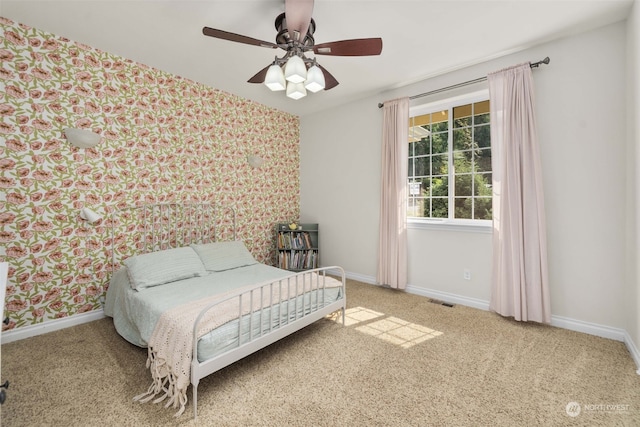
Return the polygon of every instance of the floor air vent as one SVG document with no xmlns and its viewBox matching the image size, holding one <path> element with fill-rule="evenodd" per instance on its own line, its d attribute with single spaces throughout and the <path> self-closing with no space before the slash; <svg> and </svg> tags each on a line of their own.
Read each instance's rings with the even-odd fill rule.
<svg viewBox="0 0 640 427">
<path fill-rule="evenodd" d="M 433 298 L 429 299 L 429 302 L 436 304 L 441 305 L 448 307 L 454 307 L 454 304 L 442 301 L 437 299 L 431 299 Z"/>
</svg>

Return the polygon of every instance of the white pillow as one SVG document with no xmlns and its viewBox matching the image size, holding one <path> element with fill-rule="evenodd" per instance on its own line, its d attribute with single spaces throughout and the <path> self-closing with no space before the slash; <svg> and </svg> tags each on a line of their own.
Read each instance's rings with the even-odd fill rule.
<svg viewBox="0 0 640 427">
<path fill-rule="evenodd" d="M 242 241 L 229 241 L 227 242 L 217 242 L 205 244 L 192 244 L 191 246 L 199 256 L 207 271 L 222 271 L 259 263 L 255 260 Z"/>
<path fill-rule="evenodd" d="M 202 276 L 208 274 L 200 259 L 191 247 L 185 247 L 165 250 L 139 255 L 127 259 L 123 262 L 127 268 L 130 281 L 131 287 L 138 290 L 196 276 Z"/>
</svg>

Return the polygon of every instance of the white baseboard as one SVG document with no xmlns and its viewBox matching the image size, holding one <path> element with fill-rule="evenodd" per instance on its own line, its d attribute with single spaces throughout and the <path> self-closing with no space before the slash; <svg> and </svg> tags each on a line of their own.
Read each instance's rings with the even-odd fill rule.
<svg viewBox="0 0 640 427">
<path fill-rule="evenodd" d="M 636 371 L 637 374 L 640 375 L 640 352 L 634 342 L 630 335 L 625 331 L 625 334 L 624 341 L 630 353 L 632 358 L 635 362 L 638 368 Z"/>
<path fill-rule="evenodd" d="M 362 275 L 360 274 L 349 272 L 345 272 L 346 277 L 350 279 L 358 281 L 369 284 L 377 285 L 375 277 Z"/>
<path fill-rule="evenodd" d="M 14 330 L 3 331 L 1 335 L 1 344 L 5 344 L 58 330 L 105 318 L 105 315 L 102 309 L 92 311 L 54 320 L 48 321 L 41 324 L 25 326 Z"/>
<path fill-rule="evenodd" d="M 624 342 L 626 331 L 622 329 L 607 326 L 559 316 L 552 315 L 551 325 L 554 326 L 574 331 L 581 332 L 592 335 Z"/>
<path fill-rule="evenodd" d="M 427 297 L 443 301 L 444 302 L 462 305 L 486 311 L 489 311 L 489 303 L 490 302 L 474 298 L 462 296 L 441 291 L 408 285 L 406 291 L 410 293 Z"/>
</svg>

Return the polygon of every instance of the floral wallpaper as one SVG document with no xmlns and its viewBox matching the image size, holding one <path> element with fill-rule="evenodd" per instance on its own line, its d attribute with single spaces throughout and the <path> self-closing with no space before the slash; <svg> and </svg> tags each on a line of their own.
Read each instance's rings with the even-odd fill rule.
<svg viewBox="0 0 640 427">
<path fill-rule="evenodd" d="M 90 225 L 79 218 L 80 208 L 88 207 L 107 218 L 112 211 L 128 206 L 179 201 L 211 202 L 236 206 L 240 235 L 258 261 L 272 263 L 274 256 L 273 231 L 276 223 L 299 217 L 299 119 L 289 114 L 46 32 L 0 18 L 0 260 L 10 264 L 5 310 L 11 322 L 3 329 L 13 329 L 100 309 L 111 271 L 107 255 L 110 230 L 106 220 Z M 95 148 L 79 149 L 70 145 L 63 134 L 66 127 L 85 128 L 101 135 L 101 141 Z M 260 155 L 265 161 L 261 168 L 252 168 L 247 162 L 248 155 Z"/>
</svg>

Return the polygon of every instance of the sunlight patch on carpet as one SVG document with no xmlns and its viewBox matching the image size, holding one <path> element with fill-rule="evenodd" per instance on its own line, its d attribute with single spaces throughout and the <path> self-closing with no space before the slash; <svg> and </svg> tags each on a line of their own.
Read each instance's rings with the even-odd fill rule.
<svg viewBox="0 0 640 427">
<path fill-rule="evenodd" d="M 384 313 L 375 312 L 375 311 L 361 307 L 346 309 L 346 313 L 345 326 L 351 326 L 359 323 L 368 321 L 384 316 Z"/>
<path fill-rule="evenodd" d="M 365 334 L 370 335 L 399 346 L 403 348 L 409 348 L 420 343 L 439 336 L 443 334 L 442 332 L 392 316 L 388 316 L 382 313 L 362 307 L 355 307 L 346 310 L 345 326 L 351 326 L 358 325 L 355 329 Z"/>
</svg>

